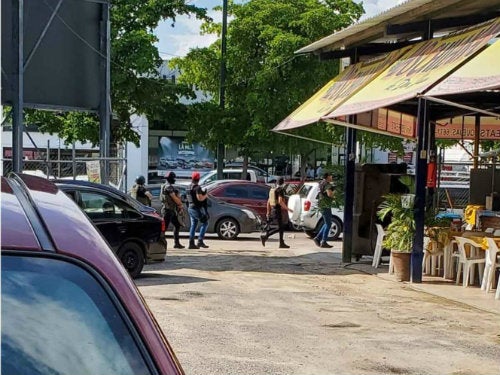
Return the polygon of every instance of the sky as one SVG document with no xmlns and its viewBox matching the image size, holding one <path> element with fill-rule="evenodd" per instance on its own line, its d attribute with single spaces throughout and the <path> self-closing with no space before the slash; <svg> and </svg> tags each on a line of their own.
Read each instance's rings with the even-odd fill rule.
<svg viewBox="0 0 500 375">
<path fill-rule="evenodd" d="M 199 30 L 201 23 L 193 17 L 181 16 L 176 19 L 175 26 L 172 28 L 172 22 L 162 22 L 155 31 L 159 39 L 157 44 L 161 57 L 165 59 L 180 56 L 185 56 L 191 48 L 200 47 L 206 47 L 215 41 L 216 37 L 213 35 L 200 35 Z M 405 0 L 363 0 L 365 12 L 366 12 L 362 19 L 376 15 L 404 1 Z M 193 0 L 189 2 L 202 8 L 208 9 L 208 15 L 214 19 L 220 21 L 221 17 L 221 12 L 215 12 L 211 9 L 218 5 L 222 5 L 222 0 Z"/>
</svg>

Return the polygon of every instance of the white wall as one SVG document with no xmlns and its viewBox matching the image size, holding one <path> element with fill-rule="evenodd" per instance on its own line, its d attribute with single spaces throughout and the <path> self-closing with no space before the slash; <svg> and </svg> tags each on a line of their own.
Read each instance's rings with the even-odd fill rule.
<svg viewBox="0 0 500 375">
<path fill-rule="evenodd" d="M 137 176 L 142 174 L 147 180 L 148 168 L 148 157 L 149 127 L 147 118 L 144 116 L 131 115 L 132 128 L 140 135 L 140 146 L 136 147 L 132 142 L 128 142 L 126 146 L 127 166 L 127 190 L 129 190 L 133 185 Z"/>
</svg>

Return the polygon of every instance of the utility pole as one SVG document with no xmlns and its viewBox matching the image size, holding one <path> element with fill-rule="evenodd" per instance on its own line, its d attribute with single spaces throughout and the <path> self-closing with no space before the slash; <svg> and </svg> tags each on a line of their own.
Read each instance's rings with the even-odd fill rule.
<svg viewBox="0 0 500 375">
<path fill-rule="evenodd" d="M 221 45 L 221 55 L 220 76 L 219 105 L 222 111 L 225 109 L 225 92 L 226 70 L 226 45 L 227 23 L 227 12 L 228 2 L 227 0 L 223 0 L 222 22 Z M 223 142 L 219 141 L 217 145 L 217 179 L 223 179 L 223 165 L 225 153 L 225 147 Z"/>
</svg>

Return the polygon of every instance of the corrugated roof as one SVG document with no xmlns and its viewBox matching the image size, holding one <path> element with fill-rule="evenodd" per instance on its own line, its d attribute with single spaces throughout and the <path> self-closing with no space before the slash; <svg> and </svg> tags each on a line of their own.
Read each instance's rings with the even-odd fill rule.
<svg viewBox="0 0 500 375">
<path fill-rule="evenodd" d="M 404 24 L 421 21 L 464 16 L 483 13 L 489 10 L 500 9 L 500 0 L 408 0 L 377 15 L 359 22 L 328 36 L 306 46 L 295 52 L 298 53 L 317 53 L 357 46 L 370 42 L 392 42 L 400 40 L 406 35 L 386 35 L 386 27 L 389 25 L 400 24 Z"/>
</svg>

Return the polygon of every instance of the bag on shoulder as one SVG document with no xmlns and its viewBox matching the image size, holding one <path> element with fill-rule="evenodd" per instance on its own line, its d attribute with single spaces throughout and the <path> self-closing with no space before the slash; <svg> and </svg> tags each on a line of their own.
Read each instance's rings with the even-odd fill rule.
<svg viewBox="0 0 500 375">
<path fill-rule="evenodd" d="M 269 203 L 271 206 L 272 207 L 276 206 L 278 203 L 277 199 L 276 198 L 276 188 L 274 187 L 270 189 L 269 194 Z"/>
</svg>

